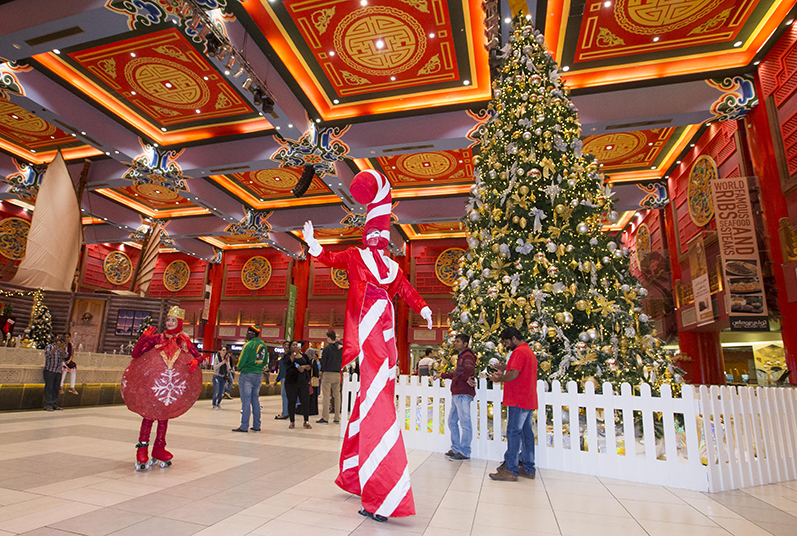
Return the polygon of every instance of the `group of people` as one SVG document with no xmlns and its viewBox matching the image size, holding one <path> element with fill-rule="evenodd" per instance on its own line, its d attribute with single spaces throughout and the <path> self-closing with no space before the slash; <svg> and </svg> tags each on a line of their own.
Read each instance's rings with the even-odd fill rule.
<svg viewBox="0 0 797 536">
<path fill-rule="evenodd" d="M 44 385 L 44 410 L 49 411 L 62 410 L 58 403 L 58 396 L 64 393 L 64 385 L 67 375 L 71 375 L 69 393 L 75 395 L 79 394 L 75 387 L 77 366 L 74 360 L 73 347 L 71 341 L 71 333 L 57 333 L 53 338 L 52 342 L 45 346 Z"/>
<path fill-rule="evenodd" d="M 336 333 L 331 330 L 327 334 L 327 343 L 319 360 L 315 348 L 302 352 L 302 342 L 297 340 L 285 341 L 283 345 L 283 356 L 278 362 L 278 373 L 275 383 L 281 384 L 282 412 L 274 417 L 278 420 L 290 420 L 289 429 L 295 429 L 297 406 L 301 411 L 304 429 L 312 429 L 309 419 L 311 414 L 319 414 L 319 395 L 321 400 L 319 424 L 328 424 L 330 416 L 329 402 L 331 397 L 334 409 L 334 422 L 339 422 L 341 398 L 342 345 L 337 339 Z M 248 332 L 248 341 L 244 346 L 238 363 L 239 377 L 239 388 L 242 407 L 240 426 L 232 432 L 246 433 L 250 430 L 257 432 L 261 430 L 261 416 L 259 394 L 264 369 L 268 363 L 266 345 L 260 338 L 260 328 L 252 325 Z M 219 357 L 219 368 L 230 361 Z"/>
</svg>

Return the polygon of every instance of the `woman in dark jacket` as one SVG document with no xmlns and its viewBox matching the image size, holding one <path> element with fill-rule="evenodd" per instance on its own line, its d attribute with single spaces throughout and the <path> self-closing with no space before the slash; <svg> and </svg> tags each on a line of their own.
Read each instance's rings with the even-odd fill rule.
<svg viewBox="0 0 797 536">
<path fill-rule="evenodd" d="M 298 396 L 301 406 L 304 419 L 304 428 L 308 429 L 312 428 L 309 422 L 309 411 L 310 407 L 309 396 L 309 390 L 311 367 L 309 360 L 306 355 L 301 352 L 301 342 L 292 339 L 290 347 L 290 353 L 284 358 L 285 362 L 285 385 L 290 423 L 289 428 L 291 429 L 295 428 L 296 401 Z"/>
<path fill-rule="evenodd" d="M 318 402 L 320 390 L 320 361 L 319 361 L 317 349 L 310 347 L 305 354 L 308 356 L 311 367 L 310 376 L 310 384 L 309 405 L 310 403 L 309 415 L 319 415 Z"/>
</svg>

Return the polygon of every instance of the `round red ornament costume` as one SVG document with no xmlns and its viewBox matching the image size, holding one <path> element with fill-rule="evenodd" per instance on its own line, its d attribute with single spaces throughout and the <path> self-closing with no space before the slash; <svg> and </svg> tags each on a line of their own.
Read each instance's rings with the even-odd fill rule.
<svg viewBox="0 0 797 536">
<path fill-rule="evenodd" d="M 168 420 L 180 416 L 191 408 L 198 398 L 202 388 L 202 372 L 197 368 L 202 356 L 182 330 L 185 311 L 175 306 L 169 310 L 166 323 L 167 331 L 157 334 L 155 327 L 148 328 L 139 339 L 132 352 L 132 360 L 124 372 L 121 384 L 121 393 L 127 408 L 143 417 L 137 448 L 137 469 L 143 469 L 156 462 L 165 467 L 171 464 L 172 454 L 165 450 Z M 159 421 L 152 453 L 152 460 L 149 460 L 148 449 L 153 420 Z"/>
<path fill-rule="evenodd" d="M 360 360 L 360 384 L 342 446 L 336 484 L 344 490 L 361 496 L 361 514 L 383 522 L 389 517 L 401 517 L 415 514 L 407 459 L 394 401 L 397 355 L 395 336 L 395 317 L 391 298 L 397 294 L 432 327 L 430 308 L 409 282 L 395 261 L 389 258 L 385 251 L 390 239 L 391 209 L 390 184 L 382 174 L 371 169 L 357 174 L 350 185 L 352 196 L 368 208 L 363 234 L 364 248 L 349 248 L 341 252 L 325 251 L 315 238 L 312 222 L 304 223 L 304 238 L 308 245 L 310 254 L 326 265 L 346 270 L 350 284 L 345 314 L 343 366 L 356 358 Z"/>
</svg>

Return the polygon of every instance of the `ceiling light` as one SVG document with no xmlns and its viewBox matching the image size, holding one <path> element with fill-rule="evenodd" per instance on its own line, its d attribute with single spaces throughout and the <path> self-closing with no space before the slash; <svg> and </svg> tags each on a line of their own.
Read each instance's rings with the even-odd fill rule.
<svg viewBox="0 0 797 536">
<path fill-rule="evenodd" d="M 159 147 L 159 144 L 158 143 L 153 143 L 153 147 L 157 147 L 155 148 Z"/>
<path fill-rule="evenodd" d="M 316 119 L 315 120 L 316 123 L 320 123 L 321 120 L 318 118 Z"/>
<path fill-rule="evenodd" d="M 785 24 L 788 26 L 792 25 L 793 21 L 793 19 L 788 19 L 790 20 L 787 20 Z"/>
<path fill-rule="evenodd" d="M 237 78 L 244 74 L 245 70 L 245 69 L 242 65 L 234 75 L 234 78 Z"/>
<path fill-rule="evenodd" d="M 741 41 L 736 41 L 733 46 L 738 48 L 739 47 L 743 45 L 743 42 Z"/>
<path fill-rule="evenodd" d="M 160 129 L 164 132 L 165 132 L 168 130 L 164 127 L 163 127 Z"/>
<path fill-rule="evenodd" d="M 656 168 L 656 166 L 651 166 L 651 169 L 655 170 Z"/>
<path fill-rule="evenodd" d="M 396 77 L 395 79 L 395 76 L 391 76 L 391 81 L 395 81 Z"/>
<path fill-rule="evenodd" d="M 429 36 L 431 38 L 435 38 L 435 33 L 430 33 Z"/>
<path fill-rule="evenodd" d="M 71 133 L 71 136 L 76 137 L 76 134 L 75 133 Z"/>
<path fill-rule="evenodd" d="M 695 146 L 695 144 L 693 143 L 689 145 L 691 146 L 690 147 L 694 148 Z"/>
<path fill-rule="evenodd" d="M 136 54 L 134 53 L 129 54 L 131 55 L 131 57 L 135 58 L 136 56 Z"/>
<path fill-rule="evenodd" d="M 81 135 L 84 135 L 85 137 L 86 133 L 85 131 L 81 131 Z"/>
<path fill-rule="evenodd" d="M 32 154 L 33 153 L 36 153 L 36 150 L 31 149 Z"/>
<path fill-rule="evenodd" d="M 60 53 L 61 53 L 59 49 L 54 49 L 53 52 L 58 55 L 60 55 Z"/>
<path fill-rule="evenodd" d="M 339 100 L 338 99 L 334 99 L 333 102 L 333 104 L 339 104 Z"/>
<path fill-rule="evenodd" d="M 512 19 L 510 17 L 506 17 L 504 20 L 504 23 L 509 24 L 511 23 Z"/>
<path fill-rule="evenodd" d="M 566 72 L 570 70 L 569 66 L 563 66 L 562 69 L 563 72 Z"/>
<path fill-rule="evenodd" d="M 757 62 L 754 62 L 755 67 L 756 66 L 760 64 L 760 61 L 755 61 Z"/>
<path fill-rule="evenodd" d="M 375 45 L 377 49 L 381 49 L 384 48 L 384 41 L 381 40 L 381 39 L 376 41 Z"/>
<path fill-rule="evenodd" d="M 648 146 L 652 146 L 653 144 L 653 142 L 649 142 L 648 145 Z"/>
<path fill-rule="evenodd" d="M 116 154 L 119 154 L 119 151 L 117 150 L 113 152 Z"/>
<path fill-rule="evenodd" d="M 682 162 L 679 160 L 675 162 L 677 163 L 675 164 L 679 164 Z"/>
<path fill-rule="evenodd" d="M 207 81 L 210 79 L 206 76 L 205 76 L 202 78 L 206 81 Z"/>
<path fill-rule="evenodd" d="M 16 114 L 11 114 L 11 117 L 16 120 L 20 119 L 19 118 Z"/>
<path fill-rule="evenodd" d="M 463 83 L 463 85 L 467 85 L 466 86 L 470 84 L 470 81 L 468 80 L 464 80 Z"/>
<path fill-rule="evenodd" d="M 194 110 L 197 112 L 195 113 L 201 113 L 201 110 L 199 109 Z"/>
<path fill-rule="evenodd" d="M 328 55 L 331 57 L 334 57 L 335 56 L 335 52 L 333 51 L 329 51 Z"/>
<path fill-rule="evenodd" d="M 293 124 L 289 124 L 288 127 L 289 128 L 293 128 Z"/>
<path fill-rule="evenodd" d="M 224 74 L 228 76 L 229 74 L 230 76 L 230 71 L 228 70 L 226 70 L 225 69 Z"/>
<path fill-rule="evenodd" d="M 613 145 L 607 145 L 605 149 L 607 150 L 611 150 L 613 149 Z"/>
<path fill-rule="evenodd" d="M 658 42 L 660 38 L 658 36 L 653 38 L 653 42 Z"/>
<path fill-rule="evenodd" d="M 108 156 L 110 156 L 110 152 L 106 152 L 104 153 Z"/>
<path fill-rule="evenodd" d="M 278 124 L 275 128 L 276 130 L 280 130 L 280 126 Z"/>
<path fill-rule="evenodd" d="M 131 95 L 135 96 L 136 95 L 136 91 L 131 91 Z"/>
<path fill-rule="evenodd" d="M 604 7 L 609 8 L 607 7 L 611 7 L 611 2 L 609 1 L 607 1 L 603 3 Z"/>
<path fill-rule="evenodd" d="M 360 6 L 367 6 L 368 3 L 367 0 L 361 0 L 360 4 L 362 5 Z"/>
</svg>

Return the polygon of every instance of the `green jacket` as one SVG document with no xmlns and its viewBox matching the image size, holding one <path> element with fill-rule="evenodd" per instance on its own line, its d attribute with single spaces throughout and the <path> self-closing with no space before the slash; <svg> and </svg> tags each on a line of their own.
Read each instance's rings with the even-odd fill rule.
<svg viewBox="0 0 797 536">
<path fill-rule="evenodd" d="M 267 355 L 266 346 L 264 342 L 258 338 L 254 338 L 246 343 L 241 352 L 237 367 L 241 374 L 257 373 L 261 373 L 268 362 L 266 357 Z"/>
</svg>

